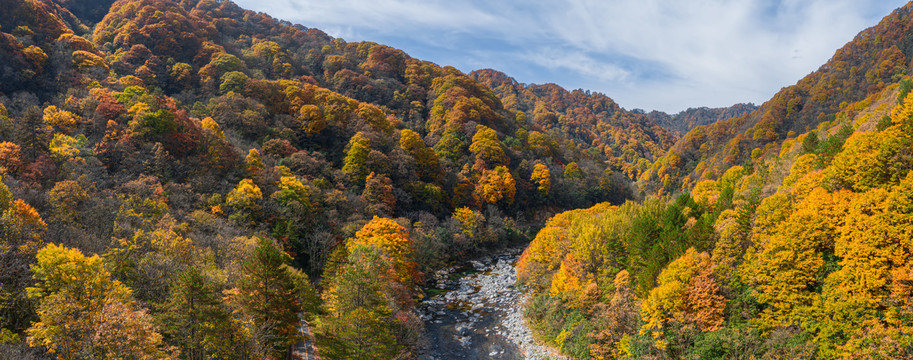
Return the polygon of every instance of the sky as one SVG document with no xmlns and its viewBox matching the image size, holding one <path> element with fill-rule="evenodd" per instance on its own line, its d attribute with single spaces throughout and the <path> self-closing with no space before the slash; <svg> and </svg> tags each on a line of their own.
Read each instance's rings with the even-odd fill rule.
<svg viewBox="0 0 913 360">
<path fill-rule="evenodd" d="M 569 89 L 583 89 L 606 94 L 626 109 L 658 110 L 674 113 L 693 106 L 723 107 L 746 101 L 761 105 L 784 86 L 789 86 L 820 67 L 859 32 L 878 23 L 884 17 L 907 2 L 903 0 L 490 0 L 234 0 L 240 6 L 309 27 L 348 41 L 371 41 L 402 49 L 412 57 L 454 67 L 466 72 L 488 68 L 502 71 L 522 83 L 533 84 L 555 83 Z"/>
</svg>

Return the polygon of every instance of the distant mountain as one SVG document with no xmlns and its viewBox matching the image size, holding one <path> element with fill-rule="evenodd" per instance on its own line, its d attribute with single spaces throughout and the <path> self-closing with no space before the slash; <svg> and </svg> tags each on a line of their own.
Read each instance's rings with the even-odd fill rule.
<svg viewBox="0 0 913 360">
<path fill-rule="evenodd" d="M 677 132 L 681 134 L 687 132 L 695 127 L 711 124 L 718 121 L 741 116 L 756 110 L 758 107 L 753 104 L 740 103 L 726 108 L 710 108 L 706 107 L 692 108 L 683 111 L 673 115 L 658 111 L 652 111 L 647 113 L 647 117 L 661 126 L 668 130 Z"/>
</svg>

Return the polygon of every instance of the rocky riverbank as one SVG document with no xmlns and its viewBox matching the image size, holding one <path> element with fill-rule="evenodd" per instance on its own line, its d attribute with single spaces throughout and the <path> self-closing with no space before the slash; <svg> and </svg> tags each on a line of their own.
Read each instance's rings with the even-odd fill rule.
<svg viewBox="0 0 913 360">
<path fill-rule="evenodd" d="M 551 349 L 536 345 L 533 341 L 531 332 L 522 319 L 522 304 L 525 299 L 520 291 L 515 288 L 516 274 L 514 266 L 523 249 L 511 249 L 499 255 L 486 257 L 471 261 L 471 267 L 460 269 L 453 268 L 439 271 L 432 275 L 436 283 L 435 289 L 444 293 L 427 299 L 420 304 L 419 310 L 426 327 L 425 345 L 420 354 L 420 359 L 564 359 Z"/>
</svg>

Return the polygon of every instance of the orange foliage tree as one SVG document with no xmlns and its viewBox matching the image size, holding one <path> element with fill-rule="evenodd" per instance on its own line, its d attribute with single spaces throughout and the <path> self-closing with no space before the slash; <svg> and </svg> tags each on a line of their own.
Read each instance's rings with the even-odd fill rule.
<svg viewBox="0 0 913 360">
<path fill-rule="evenodd" d="M 513 203 L 516 190 L 516 183 L 509 171 L 505 166 L 499 166 L 490 171 L 484 171 L 477 187 L 475 195 L 479 201 L 491 204 L 494 204 L 502 200 L 508 204 Z"/>
<path fill-rule="evenodd" d="M 414 282 L 419 280 L 419 275 L 414 257 L 414 245 L 407 230 L 389 218 L 384 218 L 375 216 L 372 220 L 359 230 L 354 237 L 349 239 L 345 245 L 350 252 L 358 245 L 367 245 L 376 246 L 382 250 L 385 255 L 393 259 L 392 263 L 397 275 L 397 281 L 404 286 L 410 287 Z"/>
</svg>

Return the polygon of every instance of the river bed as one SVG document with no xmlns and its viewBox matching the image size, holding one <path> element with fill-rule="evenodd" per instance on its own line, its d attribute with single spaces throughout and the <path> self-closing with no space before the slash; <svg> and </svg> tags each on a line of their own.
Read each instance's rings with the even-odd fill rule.
<svg viewBox="0 0 913 360">
<path fill-rule="evenodd" d="M 523 249 L 510 249 L 498 255 L 485 257 L 470 261 L 470 267 L 446 269 L 432 274 L 436 284 L 433 288 L 442 293 L 419 303 L 419 313 L 425 323 L 425 341 L 418 358 L 432 360 L 465 359 L 471 360 L 494 359 L 564 359 L 549 348 L 536 345 L 533 341 L 531 332 L 522 319 L 523 294 L 514 286 L 516 279 L 515 265 Z"/>
</svg>

